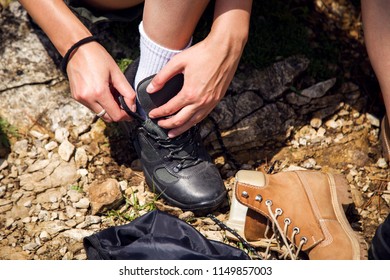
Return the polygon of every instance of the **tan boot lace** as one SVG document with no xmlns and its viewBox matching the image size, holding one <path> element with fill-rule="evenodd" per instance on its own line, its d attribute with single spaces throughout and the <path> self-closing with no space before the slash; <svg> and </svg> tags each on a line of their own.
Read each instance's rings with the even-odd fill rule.
<svg viewBox="0 0 390 280">
<path fill-rule="evenodd" d="M 267 227 L 265 231 L 266 236 L 270 228 L 272 228 L 273 233 L 271 237 L 264 236 L 269 240 L 269 245 L 266 249 L 266 259 L 269 255 L 269 251 L 272 245 L 278 244 L 278 249 L 272 249 L 277 251 L 281 254 L 280 258 L 286 259 L 290 258 L 290 259 L 294 260 L 298 259 L 299 254 L 301 251 L 302 247 L 307 241 L 306 237 L 301 237 L 299 244 L 295 244 L 295 237 L 300 231 L 299 227 L 294 227 L 290 239 L 287 238 L 288 234 L 287 229 L 291 225 L 291 221 L 288 217 L 283 220 L 284 225 L 283 230 L 277 218 L 282 215 L 283 211 L 281 208 L 276 208 L 274 213 L 272 207 L 272 200 L 266 200 L 265 204 L 266 204 L 270 219 L 268 219 L 267 223 Z M 270 227 L 269 223 L 272 223 Z"/>
</svg>

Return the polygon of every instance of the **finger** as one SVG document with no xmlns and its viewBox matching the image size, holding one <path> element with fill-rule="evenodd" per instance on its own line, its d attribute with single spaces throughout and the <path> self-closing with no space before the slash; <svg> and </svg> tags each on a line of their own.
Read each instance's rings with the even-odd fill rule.
<svg viewBox="0 0 390 280">
<path fill-rule="evenodd" d="M 136 111 L 136 104 L 135 102 L 136 98 L 136 94 L 134 90 L 129 83 L 123 73 L 119 71 L 112 76 L 112 85 L 121 96 L 123 96 L 126 103 L 130 110 L 134 112 Z"/>
<path fill-rule="evenodd" d="M 180 92 L 166 103 L 154 109 L 149 112 L 149 117 L 153 119 L 154 118 L 159 118 L 171 116 L 173 115 L 186 106 L 190 104 L 189 100 L 187 100 L 184 96 L 186 95 L 184 95 L 181 90 Z"/>
<path fill-rule="evenodd" d="M 180 135 L 191 128 L 192 127 L 196 125 L 203 120 L 204 117 L 207 116 L 207 112 L 199 111 L 201 112 L 199 112 L 191 117 L 188 122 L 187 122 L 181 126 L 170 130 L 168 132 L 168 137 L 173 138 L 174 138 Z"/>
<path fill-rule="evenodd" d="M 121 108 L 117 99 L 118 95 L 119 95 L 118 91 L 111 86 L 107 90 L 97 102 L 102 108 L 106 110 L 106 114 L 101 118 L 105 120 L 106 121 L 110 122 L 114 121 L 116 122 L 120 121 L 131 120 L 131 119 L 125 111 Z"/>
<path fill-rule="evenodd" d="M 91 107 L 91 111 L 95 113 L 96 115 L 96 117 L 100 118 L 107 122 L 112 122 L 112 120 L 110 116 L 109 116 L 107 112 L 100 104 L 96 103 L 95 102 L 95 106 L 94 104 L 92 109 Z"/>
<path fill-rule="evenodd" d="M 183 72 L 184 68 L 179 59 L 177 58 L 181 55 L 179 54 L 178 54 L 169 61 L 155 76 L 149 84 L 146 89 L 147 92 L 152 94 L 153 93 L 161 89 L 165 84 L 168 81 L 176 75 Z"/>
<path fill-rule="evenodd" d="M 163 128 L 166 129 L 172 129 L 177 128 L 184 125 L 190 121 L 195 114 L 197 110 L 193 109 L 193 106 L 192 106 L 186 106 L 173 115 L 168 118 L 165 118 L 158 120 L 158 125 Z"/>
</svg>

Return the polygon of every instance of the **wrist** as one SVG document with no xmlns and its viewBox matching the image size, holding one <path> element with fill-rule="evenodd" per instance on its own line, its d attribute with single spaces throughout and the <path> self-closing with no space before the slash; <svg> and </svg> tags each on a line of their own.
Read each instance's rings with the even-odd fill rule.
<svg viewBox="0 0 390 280">
<path fill-rule="evenodd" d="M 209 36 L 211 40 L 215 41 L 217 45 L 228 50 L 229 50 L 229 52 L 241 54 L 247 42 L 248 38 L 248 32 L 247 30 L 237 31 L 239 30 L 232 31 L 225 27 L 221 27 L 223 28 L 213 28 L 212 32 L 210 32 Z"/>
<path fill-rule="evenodd" d="M 66 74 L 66 71 L 67 65 L 71 57 L 77 50 L 77 49 L 83 45 L 87 44 L 91 42 L 98 42 L 98 38 L 95 36 L 89 36 L 80 40 L 75 43 L 68 49 L 63 58 L 60 65 L 61 69 L 64 74 Z"/>
</svg>

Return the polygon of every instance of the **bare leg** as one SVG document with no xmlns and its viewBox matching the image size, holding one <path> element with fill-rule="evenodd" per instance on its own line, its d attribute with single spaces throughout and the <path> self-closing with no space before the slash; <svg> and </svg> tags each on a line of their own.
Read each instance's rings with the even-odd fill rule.
<svg viewBox="0 0 390 280">
<path fill-rule="evenodd" d="M 390 119 L 390 41 L 390 0 L 362 0 L 362 13 L 363 17 L 365 42 L 370 60 L 380 85 L 389 121 Z"/>
<path fill-rule="evenodd" d="M 136 87 L 139 82 L 145 78 L 157 73 L 176 55 L 191 45 L 191 38 L 197 23 L 208 3 L 208 0 L 190 1 L 173 0 L 157 1 L 151 1 L 147 0 L 144 7 L 143 20 L 139 27 L 140 35 L 140 61 L 134 83 Z"/>
<path fill-rule="evenodd" d="M 144 9 L 143 20 L 144 29 L 147 35 L 155 42 L 167 48 L 175 50 L 179 50 L 185 47 L 188 43 L 200 18 L 206 7 L 209 1 L 207 0 L 186 1 L 180 0 L 175 0 L 153 1 L 146 0 Z"/>
<path fill-rule="evenodd" d="M 145 2 L 143 21 L 144 28 L 149 37 L 158 44 L 170 49 L 181 49 L 187 45 L 197 24 L 209 1 L 209 0 L 184 1 L 182 0 L 167 0 L 161 1 L 155 0 L 151 1 L 147 0 L 114 0 L 110 1 L 100 0 L 81 0 L 89 5 L 99 9 L 112 10 L 129 8 L 141 3 Z"/>
<path fill-rule="evenodd" d="M 84 0 L 82 1 L 89 5 L 103 10 L 115 10 L 128 8 L 133 7 L 145 1 L 141 0 L 113 0 L 109 1 L 101 0 Z"/>
</svg>

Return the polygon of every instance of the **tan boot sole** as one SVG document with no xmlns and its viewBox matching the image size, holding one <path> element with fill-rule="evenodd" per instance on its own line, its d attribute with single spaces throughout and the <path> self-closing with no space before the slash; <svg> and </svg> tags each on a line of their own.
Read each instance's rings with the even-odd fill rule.
<svg viewBox="0 0 390 280">
<path fill-rule="evenodd" d="M 349 238 L 353 248 L 353 252 L 359 252 L 359 254 L 353 257 L 354 260 L 367 259 L 368 253 L 368 246 L 363 237 L 357 232 L 353 230 L 345 214 L 344 203 L 349 201 L 353 203 L 352 199 L 349 194 L 345 193 L 349 191 L 349 186 L 345 178 L 341 175 L 327 174 L 330 181 L 330 188 L 332 200 L 332 203 L 336 217 L 338 221 Z"/>
</svg>

